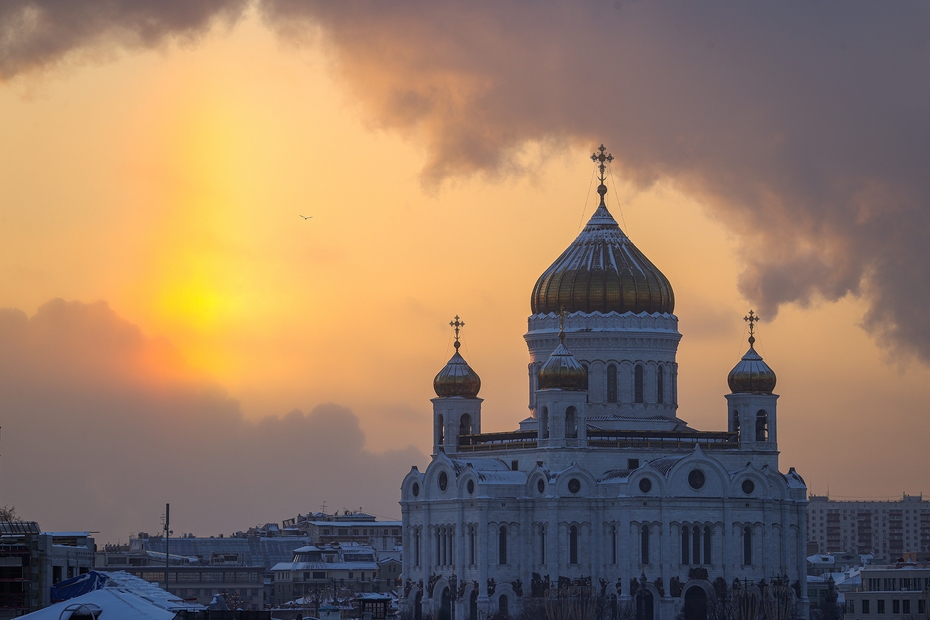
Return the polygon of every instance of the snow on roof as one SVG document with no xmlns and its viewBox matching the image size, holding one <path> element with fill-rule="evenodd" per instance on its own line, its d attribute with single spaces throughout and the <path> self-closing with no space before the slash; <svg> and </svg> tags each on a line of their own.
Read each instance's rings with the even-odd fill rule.
<svg viewBox="0 0 930 620">
<path fill-rule="evenodd" d="M 119 618 L 123 620 L 171 620 L 176 617 L 176 612 L 167 610 L 155 605 L 138 595 L 128 591 L 110 588 L 103 588 L 50 606 L 22 617 L 34 620 L 58 620 L 70 618 L 72 614 L 85 610 L 90 611 L 105 617 Z"/>
<path fill-rule="evenodd" d="M 685 457 L 662 457 L 648 462 L 650 465 L 664 475 L 667 475 L 671 468 Z"/>
</svg>

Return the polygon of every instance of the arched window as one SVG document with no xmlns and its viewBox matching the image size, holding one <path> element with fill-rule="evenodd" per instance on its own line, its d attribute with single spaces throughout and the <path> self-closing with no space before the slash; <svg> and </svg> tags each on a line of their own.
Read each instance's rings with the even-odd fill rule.
<svg viewBox="0 0 930 620">
<path fill-rule="evenodd" d="M 664 367 L 660 365 L 657 369 L 656 398 L 656 402 L 660 404 L 664 403 Z"/>
<path fill-rule="evenodd" d="M 578 531 L 576 526 L 571 526 L 569 533 L 569 563 L 573 565 L 578 564 Z"/>
<path fill-rule="evenodd" d="M 508 600 L 506 595 L 501 595 L 499 599 L 499 610 L 500 614 L 506 617 L 508 614 Z"/>
<path fill-rule="evenodd" d="M 585 371 L 585 379 L 584 390 L 588 390 L 589 388 L 589 368 L 588 364 L 584 363 L 581 364 Z"/>
<path fill-rule="evenodd" d="M 540 438 L 545 439 L 549 438 L 549 413 L 547 407 L 542 407 L 539 422 L 539 426 Z"/>
<path fill-rule="evenodd" d="M 756 441 L 766 441 L 768 437 L 768 427 L 767 412 L 764 410 L 758 410 L 756 417 Z"/>
<path fill-rule="evenodd" d="M 577 411 L 575 407 L 571 406 L 566 410 L 565 421 L 565 433 L 567 438 L 578 438 L 577 417 Z"/>
<path fill-rule="evenodd" d="M 737 441 L 741 440 L 740 439 L 740 416 L 738 411 L 734 410 L 732 415 L 733 425 L 732 423 L 733 432 L 737 433 Z"/>
<path fill-rule="evenodd" d="M 463 414 L 460 421 L 460 435 L 472 435 L 472 425 L 471 418 L 469 414 Z"/>
<path fill-rule="evenodd" d="M 612 563 L 617 565 L 617 527 L 613 525 L 612 532 Z"/>
<path fill-rule="evenodd" d="M 701 561 L 701 532 L 699 526 L 694 526 L 692 532 L 692 564 L 699 565 Z"/>
<path fill-rule="evenodd" d="M 418 567 L 420 566 L 420 530 L 415 528 L 414 533 L 414 544 L 415 566 Z"/>
<path fill-rule="evenodd" d="M 743 530 L 743 565 L 747 566 L 752 564 L 752 532 L 750 527 L 746 526 Z"/>
<path fill-rule="evenodd" d="M 634 403 L 644 403 L 644 370 L 642 365 L 637 364 L 634 369 Z"/>
<path fill-rule="evenodd" d="M 444 419 L 442 415 L 438 415 L 438 444 L 443 446 L 444 442 Z"/>
<path fill-rule="evenodd" d="M 473 566 L 476 564 L 475 552 L 476 534 L 475 527 L 470 525 L 469 532 L 469 555 L 470 565 Z"/>
<path fill-rule="evenodd" d="M 505 526 L 501 526 L 499 530 L 499 565 L 507 565 L 507 530 Z"/>
<path fill-rule="evenodd" d="M 616 403 L 618 399 L 617 378 L 617 366 L 611 363 L 607 368 L 607 402 L 612 403 Z"/>
<path fill-rule="evenodd" d="M 436 531 L 436 551 L 437 555 L 436 564 L 440 566 L 444 564 L 443 559 L 443 545 L 442 528 L 437 526 Z"/>
<path fill-rule="evenodd" d="M 544 525 L 540 525 L 539 533 L 540 553 L 540 564 L 543 565 L 546 563 L 546 533 Z"/>
<path fill-rule="evenodd" d="M 641 564 L 645 565 L 649 565 L 649 530 L 647 525 L 643 525 L 641 531 Z"/>
<path fill-rule="evenodd" d="M 681 564 L 685 565 L 689 563 L 690 555 L 689 551 L 690 535 L 688 526 L 683 526 L 681 530 Z"/>
<path fill-rule="evenodd" d="M 703 563 L 706 565 L 712 565 L 712 555 L 711 551 L 712 547 L 712 531 L 709 526 L 705 526 L 704 531 L 704 544 Z"/>
</svg>

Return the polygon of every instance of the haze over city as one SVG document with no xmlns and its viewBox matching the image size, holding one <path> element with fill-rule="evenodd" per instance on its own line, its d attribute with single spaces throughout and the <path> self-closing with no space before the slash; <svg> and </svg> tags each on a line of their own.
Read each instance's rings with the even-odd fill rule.
<svg viewBox="0 0 930 620">
<path fill-rule="evenodd" d="M 183 2 L 13 0 L 0 5 L 0 503 L 47 529 L 94 530 L 102 543 L 157 529 L 167 501 L 176 533 L 219 534 L 317 509 L 357 509 L 396 520 L 403 474 L 430 459 L 432 378 L 452 355 L 451 317 L 464 318 L 462 353 L 482 379 L 483 431 L 510 430 L 527 415 L 526 321 L 533 282 L 573 239 L 596 205 L 590 154 L 602 142 L 613 155 L 606 202 L 626 233 L 672 282 L 680 325 L 679 417 L 704 430 L 726 429 L 726 375 L 746 350 L 746 311 L 758 311 L 757 347 L 778 375 L 781 464 L 801 471 L 811 492 L 839 498 L 888 498 L 926 490 L 930 345 L 928 269 L 930 126 L 926 5 L 589 2 L 585 3 L 299 3 L 282 0 Z"/>
</svg>

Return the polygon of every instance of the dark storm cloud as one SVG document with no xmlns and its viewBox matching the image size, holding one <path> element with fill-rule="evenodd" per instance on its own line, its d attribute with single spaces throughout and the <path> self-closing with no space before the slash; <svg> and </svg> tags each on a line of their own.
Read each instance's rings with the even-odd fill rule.
<svg viewBox="0 0 930 620">
<path fill-rule="evenodd" d="M 592 147 L 604 141 L 617 159 L 614 169 L 644 185 L 667 178 L 685 191 L 701 196 L 715 215 L 740 235 L 746 267 L 738 284 L 765 317 L 773 317 L 780 305 L 864 294 L 871 305 L 865 324 L 883 343 L 917 353 L 924 362 L 930 361 L 930 324 L 918 316 L 930 303 L 930 84 L 930 5 L 821 2 L 746 3 L 742 2 L 477 2 L 307 3 L 294 0 L 264 0 L 265 20 L 285 35 L 320 31 L 336 52 L 339 71 L 376 126 L 402 130 L 428 146 L 427 182 L 465 173 L 512 173 L 513 155 L 529 142 L 539 141 L 553 150 L 568 144 Z"/>
<path fill-rule="evenodd" d="M 173 522 L 178 529 L 206 535 L 233 531 L 319 509 L 324 499 L 330 508 L 363 508 L 376 514 L 397 516 L 399 483 L 411 466 L 427 459 L 413 447 L 376 455 L 366 450 L 358 419 L 350 410 L 334 404 L 320 405 L 307 415 L 299 411 L 254 422 L 243 419 L 237 402 L 210 379 L 195 377 L 168 342 L 148 338 L 101 302 L 90 304 L 54 300 L 42 306 L 31 319 L 19 310 L 0 310 L 0 421 L 3 431 L 0 505 L 15 505 L 21 517 L 38 520 L 44 529 L 85 529 L 102 531 L 104 540 L 125 539 L 130 532 L 155 530 L 165 502 L 171 502 Z"/>
<path fill-rule="evenodd" d="M 216 21 L 233 22 L 248 4 L 247 0 L 4 0 L 0 4 L 0 80 L 9 79 L 22 72 L 47 67 L 73 53 L 98 52 L 117 47 L 139 48 L 156 46 L 169 37 L 191 38 L 205 31 Z"/>
<path fill-rule="evenodd" d="M 930 5 L 923 3 L 813 2 L 460 2 L 305 2 L 301 0 L 256 0 L 264 20 L 285 37 L 321 36 L 334 52 L 339 75 L 361 103 L 372 125 L 402 131 L 428 147 L 424 179 L 432 183 L 451 175 L 516 173 L 515 157 L 527 143 L 540 142 L 552 151 L 569 144 L 592 147 L 604 141 L 617 158 L 614 169 L 644 186 L 663 178 L 704 199 L 715 216 L 740 235 L 745 268 L 738 285 L 765 317 L 773 317 L 781 305 L 864 295 L 870 306 L 864 323 L 883 344 L 913 353 L 930 363 L 930 324 L 919 316 L 930 303 L 930 174 Z M 8 0 L 0 5 L 0 79 L 52 65 L 70 54 L 119 47 L 152 46 L 169 37 L 192 37 L 218 19 L 229 21 L 240 15 L 247 2 Z"/>
</svg>

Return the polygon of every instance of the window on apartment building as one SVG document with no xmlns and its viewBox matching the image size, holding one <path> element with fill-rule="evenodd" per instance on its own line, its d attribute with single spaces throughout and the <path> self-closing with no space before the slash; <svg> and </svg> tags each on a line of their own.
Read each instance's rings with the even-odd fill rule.
<svg viewBox="0 0 930 620">
<path fill-rule="evenodd" d="M 911 603 L 910 599 L 905 599 L 903 600 L 902 601 L 902 614 L 907 615 L 911 613 Z"/>
<path fill-rule="evenodd" d="M 924 599 L 918 599 L 917 603 L 918 613 L 919 614 L 925 614 L 926 610 L 925 601 Z"/>
<path fill-rule="evenodd" d="M 885 603 L 884 599 L 878 599 L 877 602 L 877 613 L 880 614 L 884 614 L 885 612 Z"/>
<path fill-rule="evenodd" d="M 892 602 L 892 613 L 898 615 L 896 614 L 900 614 L 900 600 L 896 599 L 895 598 Z"/>
<path fill-rule="evenodd" d="M 870 614 L 870 601 L 867 599 L 863 599 L 861 602 L 861 614 L 866 615 Z"/>
</svg>

